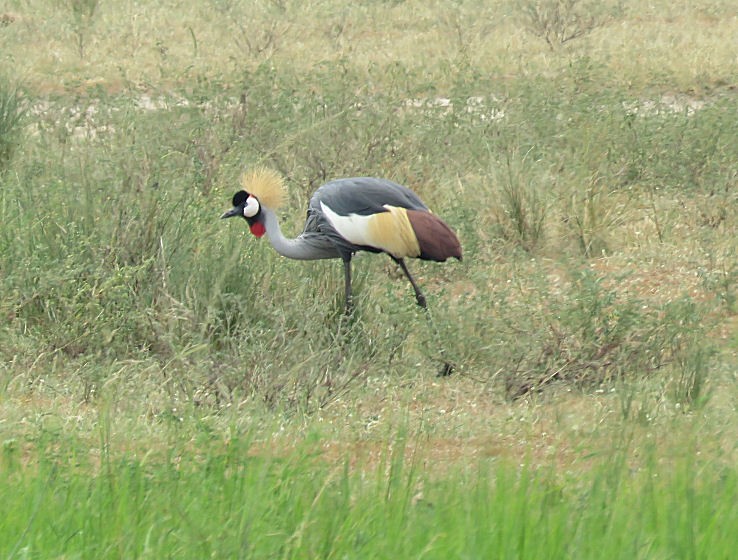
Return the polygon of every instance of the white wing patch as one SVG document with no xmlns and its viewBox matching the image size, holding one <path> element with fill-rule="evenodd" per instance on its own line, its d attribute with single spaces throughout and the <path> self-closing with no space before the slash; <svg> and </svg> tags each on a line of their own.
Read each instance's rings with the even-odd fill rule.
<svg viewBox="0 0 738 560">
<path fill-rule="evenodd" d="M 335 212 L 322 201 L 321 208 L 325 216 L 334 229 L 351 244 L 369 246 L 382 250 L 398 258 L 410 256 L 414 257 L 420 255 L 420 250 L 418 242 L 407 215 L 406 209 L 387 205 L 383 205 L 388 211 L 366 216 L 354 214 L 346 216 L 340 215 Z"/>
<path fill-rule="evenodd" d="M 367 216 L 352 214 L 345 216 L 337 214 L 323 202 L 321 202 L 321 207 L 324 214 L 333 228 L 343 237 L 348 241 L 357 245 L 372 245 L 368 237 L 369 226 L 369 222 L 372 217 L 371 215 Z"/>
</svg>

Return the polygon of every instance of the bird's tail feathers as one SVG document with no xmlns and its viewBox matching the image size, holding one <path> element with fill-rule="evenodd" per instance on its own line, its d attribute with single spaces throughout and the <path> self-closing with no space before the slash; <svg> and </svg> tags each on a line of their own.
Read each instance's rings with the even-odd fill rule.
<svg viewBox="0 0 738 560">
<path fill-rule="evenodd" d="M 455 233 L 445 222 L 432 213 L 413 210 L 408 210 L 407 215 L 417 239 L 421 252 L 418 258 L 442 262 L 449 258 L 454 257 L 461 261 L 462 251 L 460 243 Z"/>
</svg>

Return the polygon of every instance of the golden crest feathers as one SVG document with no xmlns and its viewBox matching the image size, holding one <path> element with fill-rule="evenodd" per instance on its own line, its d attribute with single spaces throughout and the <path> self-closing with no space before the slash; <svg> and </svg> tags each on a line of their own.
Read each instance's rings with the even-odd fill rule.
<svg viewBox="0 0 738 560">
<path fill-rule="evenodd" d="M 280 174 L 271 169 L 263 167 L 257 167 L 250 171 L 243 174 L 241 178 L 242 189 L 255 196 L 263 206 L 273 209 L 279 208 L 284 200 L 284 181 Z"/>
</svg>

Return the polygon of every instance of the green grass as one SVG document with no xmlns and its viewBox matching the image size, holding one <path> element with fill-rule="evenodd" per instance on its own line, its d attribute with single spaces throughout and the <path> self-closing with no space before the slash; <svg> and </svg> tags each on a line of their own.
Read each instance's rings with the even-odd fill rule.
<svg viewBox="0 0 738 560">
<path fill-rule="evenodd" d="M 654 463 L 652 449 L 640 467 L 629 466 L 618 449 L 596 467 L 572 480 L 567 474 L 486 460 L 473 461 L 465 470 L 455 468 L 440 480 L 421 469 L 423 460 L 401 433 L 397 433 L 375 464 L 355 465 L 348 458 L 328 463 L 311 446 L 267 459 L 249 453 L 252 441 L 242 435 L 223 443 L 202 444 L 193 449 L 178 437 L 161 456 L 131 456 L 113 447 L 101 433 L 100 446 L 91 449 L 44 437 L 33 468 L 19 466 L 18 450 L 6 442 L 3 460 L 0 552 L 7 558 L 70 557 L 87 558 L 318 557 L 383 558 L 393 555 L 408 557 L 642 558 L 673 557 L 723 558 L 730 555 L 735 524 L 736 472 L 711 462 L 694 462 L 686 452 L 675 458 L 667 470 Z"/>
<path fill-rule="evenodd" d="M 363 1 L 345 7 L 334 0 L 182 3 L 162 2 L 112 3 L 28 1 L 7 3 L 0 12 L 0 429 L 0 555 L 11 557 L 538 557 L 725 557 L 735 521 L 736 361 L 736 168 L 735 9 L 732 3 L 605 2 L 597 21 L 569 41 L 555 28 L 588 2 L 551 2 L 571 14 L 531 28 L 531 2 Z M 463 263 L 408 263 L 427 294 L 437 333 L 429 327 L 404 278 L 383 255 L 355 259 L 355 316 L 343 321 L 341 263 L 287 261 L 236 221 L 220 221 L 245 167 L 268 165 L 284 175 L 289 195 L 281 217 L 285 231 L 299 233 L 310 193 L 329 178 L 356 175 L 380 175 L 410 186 L 458 232 L 464 251 Z M 455 376 L 435 378 L 443 355 L 456 365 Z"/>
</svg>

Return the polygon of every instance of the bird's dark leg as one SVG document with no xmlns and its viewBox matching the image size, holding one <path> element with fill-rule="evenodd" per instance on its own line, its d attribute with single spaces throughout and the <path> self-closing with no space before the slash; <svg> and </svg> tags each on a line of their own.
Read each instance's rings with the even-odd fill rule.
<svg viewBox="0 0 738 560">
<path fill-rule="evenodd" d="M 450 376 L 454 369 L 453 364 L 446 359 L 446 352 L 439 333 L 433 320 L 424 295 L 419 288 L 402 258 L 390 257 L 399 265 L 410 282 L 415 292 L 417 304 L 422 307 L 428 320 L 432 333 L 435 339 L 436 347 L 439 352 L 442 365 L 437 375 L 440 377 Z"/>
<path fill-rule="evenodd" d="M 399 265 L 410 282 L 414 290 L 417 304 L 422 308 L 427 310 L 427 304 L 426 299 L 424 295 L 419 288 L 414 279 L 410 273 L 404 261 L 405 259 L 392 257 L 395 262 Z"/>
<path fill-rule="evenodd" d="M 348 258 L 344 257 L 343 260 L 344 265 L 345 287 L 345 315 L 351 315 L 353 308 L 352 294 L 351 281 L 351 257 L 349 254 Z"/>
</svg>

